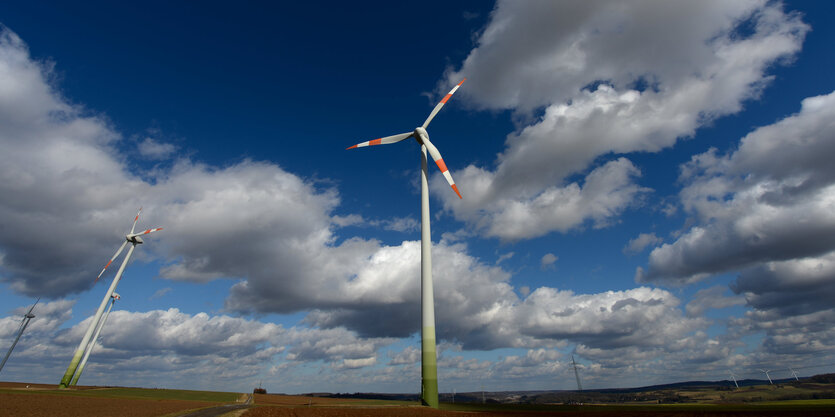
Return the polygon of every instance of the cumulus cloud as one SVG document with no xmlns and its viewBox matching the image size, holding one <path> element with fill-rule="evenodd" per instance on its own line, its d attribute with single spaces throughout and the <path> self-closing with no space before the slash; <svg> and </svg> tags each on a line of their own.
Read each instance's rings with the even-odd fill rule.
<svg viewBox="0 0 835 417">
<path fill-rule="evenodd" d="M 835 295 L 835 251 L 822 256 L 801 258 L 784 261 L 768 262 L 742 271 L 731 287 L 737 294 L 742 294 L 751 306 L 759 310 L 769 311 L 786 316 L 807 314 L 830 309 L 832 305 L 831 301 Z"/>
<path fill-rule="evenodd" d="M 829 309 L 811 313 L 786 316 L 777 311 L 762 311 L 758 310 L 746 312 L 745 317 L 731 321 L 733 325 L 749 333 L 764 332 L 766 336 L 762 344 L 762 351 L 767 354 L 787 355 L 783 362 L 792 355 L 821 355 L 830 354 L 835 346 L 835 329 L 831 325 L 835 317 L 835 309 Z"/>
<path fill-rule="evenodd" d="M 553 268 L 555 263 L 558 259 L 558 257 L 552 253 L 548 253 L 544 255 L 543 256 L 540 261 L 540 267 L 544 270 L 549 268 Z"/>
<path fill-rule="evenodd" d="M 641 233 L 637 238 L 631 239 L 623 249 L 623 253 L 628 254 L 636 254 L 641 252 L 648 246 L 653 246 L 663 242 L 663 239 L 658 237 L 653 233 Z"/>
<path fill-rule="evenodd" d="M 407 336 L 419 331 L 419 241 L 405 241 L 398 245 L 384 245 L 377 241 L 349 237 L 337 243 L 336 229 L 357 220 L 349 214 L 339 218 L 331 214 L 340 202 L 337 190 L 317 188 L 314 184 L 271 163 L 246 160 L 224 167 L 212 167 L 182 158 L 147 181 L 132 175 L 112 145 L 122 139 L 104 120 L 88 116 L 62 98 L 49 83 L 51 67 L 32 61 L 20 38 L 4 30 L 0 50 L 0 82 L 9 93 L 0 98 L 0 116 L 10 121 L 0 127 L 3 148 L 0 186 L 7 197 L 0 201 L 0 247 L 4 256 L 2 279 L 18 292 L 55 296 L 85 290 L 118 244 L 136 207 L 145 206 L 140 226 L 162 226 L 166 229 L 149 237 L 137 253 L 136 260 L 157 258 L 167 262 L 160 272 L 162 278 L 200 282 L 229 278 L 238 279 L 225 302 L 231 312 L 283 313 L 310 311 L 304 322 L 320 330 L 318 337 L 346 338 L 346 332 L 356 332 L 361 339 L 351 347 L 359 353 L 337 353 L 315 344 L 296 340 L 287 352 L 293 359 L 368 360 L 386 338 Z M 509 281 L 510 274 L 498 266 L 488 265 L 468 253 L 466 245 L 442 241 L 432 246 L 439 339 L 477 348 L 532 346 L 536 338 L 545 338 L 544 329 L 527 326 L 527 315 L 517 313 L 546 298 L 541 290 L 533 292 L 522 305 Z M 184 317 L 179 311 L 130 313 L 150 325 L 140 328 L 120 321 L 129 313 L 116 311 L 110 319 L 125 331 L 111 335 L 111 347 L 117 350 L 128 331 L 148 334 L 134 350 L 147 345 L 147 352 L 168 348 L 186 352 L 221 346 L 209 341 L 192 345 L 173 334 L 156 334 L 153 323 L 172 319 L 220 336 L 232 320 L 204 316 Z M 630 186 L 622 178 L 634 175 L 635 167 L 625 159 L 608 162 L 588 175 L 582 188 L 576 185 L 553 190 L 554 196 L 541 196 L 544 200 L 567 195 L 573 211 L 592 210 L 605 223 L 610 205 L 598 206 L 594 195 L 627 202 L 612 190 Z M 74 245 L 55 245 L 54 236 L 73 236 Z M 527 208 L 548 217 L 547 204 Z M 653 301 L 628 308 L 657 310 Z M 599 328 L 598 336 L 614 329 L 623 338 L 623 329 Z M 68 343 L 76 336 L 73 332 L 57 338 Z M 520 217 L 506 220 L 509 224 L 526 222 Z M 558 292 L 564 302 L 574 297 Z M 409 225 L 408 219 L 391 223 Z M 350 367 L 362 362 L 341 362 Z M 77 158 L 64 158 L 68 150 Z"/>
<path fill-rule="evenodd" d="M 404 350 L 393 355 L 388 365 L 396 365 L 413 364 L 418 363 L 421 357 L 421 351 L 413 346 L 407 346 Z"/>
<path fill-rule="evenodd" d="M 176 148 L 173 144 L 160 142 L 147 136 L 143 141 L 138 144 L 138 148 L 140 155 L 146 158 L 156 160 L 166 159 L 176 151 Z"/>
<path fill-rule="evenodd" d="M 282 313 L 309 311 L 303 327 L 288 329 L 243 318 L 184 313 L 175 309 L 143 312 L 113 311 L 98 354 L 102 366 L 92 365 L 90 373 L 129 369 L 148 382 L 167 374 L 173 381 L 206 372 L 234 379 L 256 374 L 278 355 L 295 364 L 321 361 L 349 372 L 364 372 L 378 362 L 378 349 L 419 330 L 419 241 L 405 241 L 397 246 L 360 238 L 339 239 L 335 231 L 364 220 L 355 214 L 332 215 L 341 202 L 337 190 L 321 187 L 272 163 L 246 160 L 218 168 L 183 158 L 144 179 L 133 174 L 117 149 L 122 137 L 102 118 L 89 114 L 61 97 L 50 83 L 52 67 L 32 60 L 22 41 L 6 29 L 0 37 L 0 96 L 0 190 L 6 198 L 0 199 L 0 278 L 16 292 L 56 297 L 89 289 L 93 278 L 121 241 L 136 207 L 145 206 L 140 226 L 165 226 L 137 251 L 136 260 L 162 260 L 161 278 L 199 282 L 220 279 L 237 279 L 225 303 L 228 312 Z M 630 344 L 660 352 L 677 340 L 704 340 L 692 335 L 705 322 L 682 315 L 678 299 L 667 291 L 642 287 L 626 291 L 580 294 L 549 288 L 535 289 L 520 301 L 506 271 L 472 256 L 465 245 L 444 239 L 433 245 L 438 338 L 469 349 L 528 348 L 534 358 L 527 363 L 549 360 L 555 354 L 538 351 L 575 342 L 593 355 L 599 350 L 624 349 Z M 477 229 L 489 235 L 513 241 L 550 230 L 568 230 L 586 222 L 603 228 L 647 190 L 633 183 L 640 172 L 628 159 L 618 158 L 602 163 L 571 184 L 551 184 L 521 200 L 508 193 Z M 75 348 L 88 321 L 61 330 L 72 304 L 51 304 L 56 311 L 33 321 L 33 330 L 45 325 L 40 343 L 22 346 L 26 357 L 61 374 L 66 352 Z M 640 100 L 641 94 L 623 97 L 612 85 L 599 87 L 589 94 L 613 95 L 616 100 Z M 380 226 L 406 230 L 416 225 L 408 219 L 391 219 Z M 501 174 L 468 167 L 474 180 Z M 55 236 L 73 236 L 73 245 L 56 245 Z M 462 369 L 478 369 L 483 363 L 462 363 Z M 368 378 L 394 377 L 381 372 Z M 520 361 L 507 359 L 508 366 L 518 366 Z"/>
<path fill-rule="evenodd" d="M 618 162 L 619 174 L 608 180 L 608 189 L 582 193 L 577 182 L 565 184 L 572 175 L 583 175 L 598 158 L 613 154 L 645 151 L 655 152 L 673 145 L 678 138 L 692 136 L 697 128 L 719 117 L 740 111 L 744 101 L 756 97 L 771 78 L 766 72 L 772 64 L 786 61 L 799 51 L 808 28 L 797 15 L 784 13 L 780 3 L 755 0 L 738 2 L 667 2 L 647 1 L 627 4 L 603 2 L 499 1 L 475 47 L 457 70 L 449 70 L 442 89 L 466 76 L 469 83 L 458 94 L 475 108 L 514 110 L 521 128 L 507 137 L 505 150 L 498 156 L 493 170 L 471 165 L 453 174 L 467 196 L 462 202 L 438 192 L 446 209 L 484 234 L 512 241 L 579 227 L 590 219 L 596 226 L 606 226 L 641 195 L 642 189 L 633 184 L 639 170 L 624 158 Z M 585 179 L 588 184 L 596 170 Z M 582 196 L 585 204 L 575 204 Z"/>
<path fill-rule="evenodd" d="M 135 382 L 147 386 L 176 386 L 185 382 L 194 383 L 190 378 L 211 375 L 232 378 L 255 374 L 284 350 L 287 331 L 278 325 L 225 316 L 210 316 L 204 313 L 189 315 L 173 309 L 133 312 L 118 310 L 111 312 L 98 345 L 84 375 L 87 380 L 119 382 L 119 375 L 129 373 Z M 17 360 L 3 371 L 22 376 L 29 372 L 33 363 L 55 375 L 60 375 L 67 365 L 71 353 L 77 346 L 88 326 L 92 316 L 67 329 L 59 327 L 71 317 L 74 301 L 58 300 L 37 307 L 27 339 L 22 341 L 15 353 Z M 13 316 L 0 319 L 0 324 L 4 322 Z"/>
<path fill-rule="evenodd" d="M 75 303 L 75 301 L 61 299 L 49 302 L 39 302 L 32 311 L 35 316 L 30 322 L 25 334 L 54 332 L 62 325 L 71 318 L 71 309 Z M 13 310 L 9 316 L 0 319 L 0 340 L 11 342 L 16 335 L 24 315 L 28 312 L 32 305 L 28 306 L 22 306 Z"/>
<path fill-rule="evenodd" d="M 835 169 L 828 158 L 835 150 L 835 93 L 804 99 L 800 112 L 771 125 L 759 128 L 742 138 L 738 149 L 726 155 L 719 155 L 715 149 L 696 156 L 682 167 L 681 180 L 687 184 L 680 193 L 683 208 L 698 221 L 674 242 L 662 245 L 651 252 L 647 272 L 639 271 L 637 278 L 642 282 L 691 282 L 713 274 L 753 267 L 768 263 L 818 257 L 835 250 Z"/>
<path fill-rule="evenodd" d="M 686 306 L 685 310 L 688 317 L 699 317 L 703 316 L 704 312 L 709 309 L 718 309 L 745 304 L 745 299 L 738 297 L 727 297 L 723 295 L 727 291 L 727 287 L 721 286 L 715 286 L 698 291 L 690 302 Z"/>
</svg>

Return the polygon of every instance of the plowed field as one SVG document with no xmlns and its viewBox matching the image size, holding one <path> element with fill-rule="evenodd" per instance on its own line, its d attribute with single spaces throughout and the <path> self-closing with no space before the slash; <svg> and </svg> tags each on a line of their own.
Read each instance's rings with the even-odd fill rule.
<svg viewBox="0 0 835 417">
<path fill-rule="evenodd" d="M 418 407 L 382 408 L 367 408 L 363 409 L 355 408 L 293 408 L 271 407 L 257 407 L 247 411 L 242 417 L 389 417 L 393 416 L 444 417 L 528 417 L 553 416 L 624 417 L 756 417 L 799 416 L 795 411 L 783 410 L 712 411 L 708 410 L 698 411 L 678 411 L 669 409 L 652 411 L 643 410 L 627 411 L 620 410 L 556 411 L 499 411 L 477 412 L 460 412 L 440 410 L 432 410 Z M 819 410 L 800 414 L 805 417 L 815 416 L 826 417 L 832 416 L 832 410 Z"/>
<path fill-rule="evenodd" d="M 159 399 L 105 398 L 29 392 L 23 393 L 6 392 L 0 392 L 0 416 L 29 417 L 57 416 L 66 417 L 154 417 L 176 412 L 216 405 L 217 403 L 207 402 Z"/>
</svg>

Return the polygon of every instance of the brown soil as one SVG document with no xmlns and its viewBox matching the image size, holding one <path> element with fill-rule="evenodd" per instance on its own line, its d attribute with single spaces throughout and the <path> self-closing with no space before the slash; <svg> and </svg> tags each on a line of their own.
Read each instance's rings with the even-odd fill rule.
<svg viewBox="0 0 835 417">
<path fill-rule="evenodd" d="M 309 404 L 313 406 L 356 406 L 353 404 L 366 403 L 369 400 L 316 397 L 287 395 L 265 394 L 254 394 L 254 404 L 259 405 L 297 406 L 308 406 Z"/>
<path fill-rule="evenodd" d="M 74 417 L 153 417 L 187 410 L 216 405 L 217 403 L 194 401 L 172 400 L 153 400 L 122 398 L 100 398 L 38 393 L 22 393 L 0 392 L 0 416 L 31 417 L 51 416 Z M 55 385 L 50 385 L 50 389 L 54 389 Z"/>
<path fill-rule="evenodd" d="M 435 417 L 541 417 L 548 416 L 569 417 L 573 416 L 588 417 L 642 417 L 646 416 L 655 417 L 761 417 L 796 416 L 797 410 L 788 410 L 782 411 L 763 409 L 757 409 L 741 411 L 680 411 L 667 409 L 626 411 L 622 409 L 606 410 L 602 409 L 572 410 L 535 411 L 481 412 L 460 412 L 435 410 L 423 407 L 354 408 L 278 407 L 263 406 L 247 410 L 242 417 L 379 417 L 402 416 Z M 804 411 L 803 417 L 819 417 L 832 416 L 832 410 L 818 410 Z"/>
</svg>

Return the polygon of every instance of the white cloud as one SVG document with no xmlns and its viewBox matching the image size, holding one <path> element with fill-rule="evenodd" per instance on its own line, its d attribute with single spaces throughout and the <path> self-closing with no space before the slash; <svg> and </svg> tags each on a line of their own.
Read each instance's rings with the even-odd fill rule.
<svg viewBox="0 0 835 417">
<path fill-rule="evenodd" d="M 507 260 L 512 258 L 515 254 L 516 253 L 511 251 L 507 253 L 500 255 L 496 261 L 496 265 L 498 265 L 503 262 Z"/>
<path fill-rule="evenodd" d="M 663 239 L 656 236 L 655 233 L 641 233 L 637 238 L 631 239 L 628 243 L 623 249 L 623 253 L 628 254 L 636 254 L 641 252 L 648 246 L 653 246 L 663 242 Z"/>
<path fill-rule="evenodd" d="M 558 259 L 558 257 L 552 253 L 547 253 L 541 258 L 540 263 L 541 270 L 542 269 L 554 268 L 554 264 Z"/>
<path fill-rule="evenodd" d="M 835 250 L 835 169 L 828 156 L 835 153 L 835 93 L 804 99 L 800 112 L 771 125 L 756 129 L 742 139 L 738 149 L 722 157 L 714 150 L 695 156 L 682 169 L 682 180 L 686 185 L 680 193 L 683 208 L 698 221 L 674 242 L 662 245 L 651 252 L 647 271 L 638 273 L 639 282 L 691 282 L 710 275 L 760 265 L 765 262 L 776 262 L 819 256 Z"/>
<path fill-rule="evenodd" d="M 835 251 L 822 256 L 801 258 L 786 261 L 768 262 L 742 271 L 731 287 L 736 293 L 744 295 L 749 305 L 759 310 L 775 312 L 785 316 L 804 314 L 830 309 L 832 305 L 831 301 L 835 295 Z"/>
<path fill-rule="evenodd" d="M 165 287 L 156 291 L 150 298 L 150 299 L 154 299 L 159 298 L 164 296 L 173 290 L 171 287 Z"/>
<path fill-rule="evenodd" d="M 168 158 L 176 151 L 176 147 L 172 144 L 159 142 L 153 138 L 147 137 L 138 144 L 138 150 L 141 156 L 154 160 L 159 160 Z"/>
<path fill-rule="evenodd" d="M 737 305 L 742 305 L 746 303 L 745 299 L 740 297 L 727 297 L 723 295 L 727 290 L 727 287 L 719 285 L 704 289 L 698 291 L 690 302 L 686 306 L 685 310 L 688 317 L 701 317 L 709 309 L 719 309 Z"/>
<path fill-rule="evenodd" d="M 407 346 L 404 350 L 393 355 L 388 365 L 403 365 L 414 364 L 419 362 L 421 357 L 421 351 L 413 346 Z"/>
<path fill-rule="evenodd" d="M 606 226 L 645 191 L 633 184 L 639 170 L 621 158 L 617 185 L 602 192 L 584 192 L 585 205 L 571 204 L 581 195 L 578 183 L 565 184 L 571 175 L 582 174 L 601 156 L 643 151 L 655 152 L 673 145 L 678 138 L 692 136 L 696 129 L 721 116 L 738 112 L 744 101 L 756 97 L 771 78 L 765 72 L 772 64 L 785 61 L 798 52 L 808 28 L 797 15 L 785 15 L 780 4 L 756 0 L 735 2 L 666 2 L 648 1 L 626 4 L 614 2 L 499 2 L 476 45 L 457 71 L 449 71 L 441 89 L 466 76 L 469 84 L 457 94 L 477 108 L 513 109 L 522 126 L 509 136 L 493 171 L 471 165 L 453 173 L 467 199 L 459 201 L 439 192 L 446 209 L 485 235 L 508 240 L 524 239 L 578 227 L 591 219 L 596 226 Z M 739 30 L 742 24 L 754 28 L 750 34 Z"/>
</svg>

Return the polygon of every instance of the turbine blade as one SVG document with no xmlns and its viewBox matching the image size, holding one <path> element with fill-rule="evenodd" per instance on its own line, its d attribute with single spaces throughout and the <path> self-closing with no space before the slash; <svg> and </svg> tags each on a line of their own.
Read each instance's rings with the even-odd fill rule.
<svg viewBox="0 0 835 417">
<path fill-rule="evenodd" d="M 425 129 L 440 110 L 444 105 L 457 90 L 466 80 L 466 77 L 462 81 L 452 88 L 450 92 L 440 101 L 432 111 L 422 126 Z"/>
<path fill-rule="evenodd" d="M 452 188 L 461 199 L 463 199 L 457 187 L 442 158 L 440 153 L 437 149 L 428 139 L 429 138 L 424 138 L 423 143 L 432 157 L 445 178 Z"/>
<path fill-rule="evenodd" d="M 134 221 L 130 232 L 131 234 L 134 233 L 134 230 L 140 214 L 142 210 L 141 206 L 136 216 Z"/>
<path fill-rule="evenodd" d="M 385 144 L 390 144 L 398 142 L 412 136 L 412 131 L 407 133 L 403 133 L 373 140 L 360 143 L 352 146 L 346 149 L 347 150 L 355 148 Z"/>
<path fill-rule="evenodd" d="M 96 281 L 103 275 L 106 270 L 116 257 L 118 257 L 128 242 L 127 243 L 127 239 L 120 247 L 113 256 L 107 263 L 94 282 L 98 282 Z"/>
<path fill-rule="evenodd" d="M 40 299 L 40 297 L 39 296 L 35 303 L 31 306 L 29 311 L 27 312 L 27 316 L 31 313 L 39 301 Z"/>
<path fill-rule="evenodd" d="M 156 228 L 152 229 L 148 229 L 138 233 L 134 233 L 127 235 L 128 238 L 138 236 L 152 233 L 164 229 L 162 228 Z"/>
</svg>

